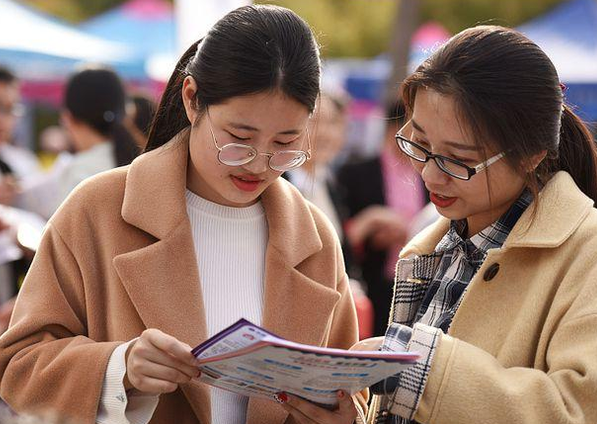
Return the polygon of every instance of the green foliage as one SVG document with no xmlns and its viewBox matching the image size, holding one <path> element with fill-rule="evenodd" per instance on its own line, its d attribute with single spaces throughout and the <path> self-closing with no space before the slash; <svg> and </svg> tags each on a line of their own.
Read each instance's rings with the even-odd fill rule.
<svg viewBox="0 0 597 424">
<path fill-rule="evenodd" d="M 88 19 L 118 5 L 124 2 L 121 0 L 36 0 L 27 0 L 23 2 L 45 12 L 72 23 L 77 23 Z"/>
<path fill-rule="evenodd" d="M 356 57 L 371 56 L 384 50 L 387 45 L 390 28 L 394 17 L 397 4 L 395 0 L 376 0 L 372 1 L 356 0 L 276 0 L 272 1 L 258 1 L 254 3 L 275 4 L 291 9 L 304 18 L 313 28 L 322 47 L 323 56 L 333 57 L 350 56 Z"/>
<path fill-rule="evenodd" d="M 421 21 L 434 20 L 442 23 L 450 33 L 456 33 L 468 27 L 483 23 L 515 27 L 544 13 L 562 1 L 562 0 L 474 0 L 422 0 L 420 13 Z"/>
<path fill-rule="evenodd" d="M 393 23 L 400 0 L 255 0 L 255 3 L 264 3 L 275 4 L 290 8 L 303 17 L 314 29 L 322 46 L 323 55 L 327 57 L 374 57 L 387 49 Z M 545 12 L 563 0 L 420 0 L 419 23 L 430 20 L 439 21 L 451 34 L 478 23 L 492 23 L 509 26 L 516 26 Z M 90 18 L 122 3 L 122 0 L 25 0 L 26 3 L 58 17 L 76 23 Z"/>
<path fill-rule="evenodd" d="M 290 8 L 303 17 L 314 29 L 323 47 L 323 56 L 334 57 L 350 56 L 357 57 L 372 57 L 386 51 L 399 0 L 257 0 L 256 3 L 264 3 L 275 4 Z M 491 23 L 509 26 L 516 26 L 545 12 L 563 0 L 420 0 L 420 11 L 419 24 L 433 19 L 444 25 L 449 32 L 454 33 L 478 23 Z"/>
</svg>

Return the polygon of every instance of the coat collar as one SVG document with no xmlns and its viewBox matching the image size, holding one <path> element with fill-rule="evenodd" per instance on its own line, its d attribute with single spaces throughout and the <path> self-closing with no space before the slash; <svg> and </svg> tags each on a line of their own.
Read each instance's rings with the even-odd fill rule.
<svg viewBox="0 0 597 424">
<path fill-rule="evenodd" d="M 194 347 L 207 339 L 207 328 L 200 281 L 190 223 L 187 215 L 185 195 L 188 154 L 188 130 L 184 130 L 164 146 L 142 155 L 133 162 L 128 170 L 121 214 L 125 221 L 149 234 L 151 242 L 142 242 L 139 248 L 114 257 L 114 266 L 139 315 L 147 328 L 157 328 Z M 263 326 L 274 333 L 294 341 L 317 345 L 323 342 L 334 308 L 340 297 L 336 290 L 325 286 L 299 271 L 298 265 L 324 247 L 312 212 L 298 191 L 285 180 L 278 178 L 261 196 L 269 229 L 269 237 L 266 254 Z M 288 414 L 273 402 L 251 399 L 247 417 L 249 423 L 283 422 Z M 192 383 L 182 388 L 201 423 L 210 423 L 209 392 L 205 385 Z"/>
<path fill-rule="evenodd" d="M 570 175 L 564 171 L 560 171 L 553 176 L 539 193 L 538 200 L 530 205 L 517 222 L 503 245 L 503 249 L 522 247 L 552 248 L 561 245 L 575 231 L 590 212 L 593 206 L 593 201 L 589 198 L 578 188 Z M 450 221 L 442 217 L 410 241 L 400 254 L 401 258 L 431 253 L 448 230 Z"/>
</svg>

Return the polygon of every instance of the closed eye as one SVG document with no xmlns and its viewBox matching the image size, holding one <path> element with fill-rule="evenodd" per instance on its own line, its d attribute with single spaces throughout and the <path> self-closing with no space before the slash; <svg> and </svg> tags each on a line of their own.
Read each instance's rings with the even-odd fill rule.
<svg viewBox="0 0 597 424">
<path fill-rule="evenodd" d="M 250 137 L 241 137 L 234 134 L 228 131 L 227 131 L 230 136 L 231 136 L 235 139 L 241 141 L 245 141 L 250 140 Z"/>
</svg>

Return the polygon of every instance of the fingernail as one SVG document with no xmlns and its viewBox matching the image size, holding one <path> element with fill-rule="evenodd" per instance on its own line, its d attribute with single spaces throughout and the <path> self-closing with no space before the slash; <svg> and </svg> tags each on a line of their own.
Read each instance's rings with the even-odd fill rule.
<svg viewBox="0 0 597 424">
<path fill-rule="evenodd" d="M 283 393 L 278 393 L 274 395 L 276 399 L 279 403 L 285 403 L 288 401 L 288 397 L 285 393 L 281 392 Z"/>
<path fill-rule="evenodd" d="M 345 395 L 344 391 L 338 391 L 338 398 L 342 399 L 343 397 L 344 399 Z"/>
</svg>

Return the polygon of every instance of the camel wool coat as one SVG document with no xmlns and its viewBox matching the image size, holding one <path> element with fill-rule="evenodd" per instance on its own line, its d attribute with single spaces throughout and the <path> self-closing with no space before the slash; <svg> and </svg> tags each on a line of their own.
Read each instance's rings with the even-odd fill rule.
<svg viewBox="0 0 597 424">
<path fill-rule="evenodd" d="M 468 287 L 447 334 L 442 334 L 432 362 L 425 389 L 414 417 L 417 422 L 437 424 L 597 424 L 597 210 L 593 208 L 593 201 L 582 193 L 569 174 L 560 171 L 550 179 L 541 191 L 536 202 L 528 207 L 514 227 L 501 248 L 490 250 L 485 260 Z M 449 220 L 441 219 L 410 242 L 401 253 L 401 258 L 431 253 L 449 228 Z M 370 411 L 371 423 L 379 413 L 380 397 L 375 396 Z M 419 280 L 413 279 L 405 284 L 422 284 Z"/>
<path fill-rule="evenodd" d="M 109 171 L 86 181 L 75 190 L 50 221 L 29 273 L 19 295 L 9 329 L 0 339 L 0 395 L 16 411 L 34 412 L 51 410 L 80 424 L 94 424 L 108 358 L 119 344 L 137 337 L 147 328 L 157 328 L 194 347 L 207 338 L 206 320 L 190 224 L 185 207 L 186 174 L 188 155 L 188 131 L 183 131 L 169 143 L 136 159 L 130 166 Z M 293 341 L 321 346 L 348 348 L 357 341 L 357 321 L 337 237 L 330 223 L 285 180 L 279 178 L 261 195 L 270 232 L 266 257 L 263 324 L 266 329 Z M 192 381 L 172 393 L 162 395 L 151 423 L 210 423 L 210 403 L 208 386 Z M 247 412 L 247 424 L 284 423 L 289 415 L 274 401 L 250 399 Z"/>
</svg>

